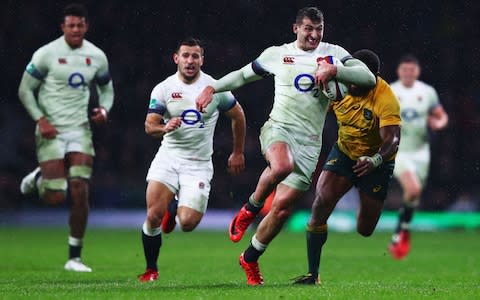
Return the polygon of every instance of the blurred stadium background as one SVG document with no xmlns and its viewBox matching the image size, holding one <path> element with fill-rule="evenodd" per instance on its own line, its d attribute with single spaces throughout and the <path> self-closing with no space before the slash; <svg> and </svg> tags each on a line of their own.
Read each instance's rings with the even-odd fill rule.
<svg viewBox="0 0 480 300">
<path fill-rule="evenodd" d="M 450 118 L 448 129 L 431 136 L 432 160 L 430 176 L 422 201 L 421 210 L 426 211 L 427 225 L 417 222 L 417 228 L 428 228 L 428 217 L 439 212 L 462 211 L 457 217 L 462 228 L 467 218 L 473 227 L 478 227 L 480 200 L 480 138 L 480 84 L 480 1 L 425 1 L 405 0 L 392 5 L 391 1 L 273 1 L 269 0 L 215 1 L 87 1 L 80 1 L 88 6 L 90 17 L 90 31 L 86 37 L 106 52 L 109 59 L 116 95 L 108 126 L 94 129 L 97 154 L 91 188 L 92 226 L 98 215 L 99 225 L 119 224 L 119 220 L 126 220 L 124 214 L 133 213 L 133 223 L 139 227 L 143 219 L 145 174 L 160 142 L 145 135 L 143 125 L 150 93 L 156 84 L 176 70 L 171 58 L 178 40 L 190 35 L 201 38 L 207 46 L 204 71 L 217 78 L 250 62 L 268 46 L 294 40 L 291 28 L 297 9 L 307 5 L 317 5 L 324 11 L 326 24 L 324 41 L 339 44 L 351 52 L 363 48 L 371 48 L 380 55 L 382 62 L 382 76 L 389 81 L 394 81 L 397 61 L 404 53 L 413 53 L 420 59 L 422 66 L 422 79 L 435 87 Z M 49 210 L 49 216 L 34 214 L 44 206 L 22 200 L 19 190 L 20 179 L 37 165 L 34 142 L 34 124 L 17 98 L 17 89 L 24 69 L 36 49 L 60 35 L 58 15 L 66 1 L 3 1 L 0 13 L 0 68 L 2 72 L 0 102 L 0 224 L 40 224 L 55 221 L 66 226 L 66 217 L 62 209 Z M 232 211 L 241 205 L 252 190 L 265 163 L 260 153 L 258 138 L 259 129 L 268 116 L 273 99 L 273 86 L 271 80 L 265 80 L 242 88 L 234 93 L 245 109 L 248 127 L 245 154 L 248 169 L 235 179 L 226 172 L 226 161 L 231 149 L 230 128 L 225 120 L 220 120 L 216 130 L 214 159 L 215 171 L 209 205 L 211 220 L 224 224 Z M 321 164 L 336 137 L 336 124 L 331 116 L 326 125 Z M 385 210 L 397 210 L 402 198 L 398 185 L 394 185 L 385 204 Z M 356 201 L 346 201 L 341 207 L 351 220 Z M 309 209 L 313 195 L 309 193 L 299 205 L 298 209 Z M 113 211 L 120 219 L 106 219 Z M 301 213 L 297 216 L 301 225 L 305 216 Z M 216 214 L 226 209 L 227 214 Z M 386 218 L 387 227 L 392 226 Z"/>
</svg>

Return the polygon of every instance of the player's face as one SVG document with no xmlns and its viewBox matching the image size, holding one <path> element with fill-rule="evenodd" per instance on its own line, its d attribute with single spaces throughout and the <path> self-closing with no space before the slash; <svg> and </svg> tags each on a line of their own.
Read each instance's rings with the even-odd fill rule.
<svg viewBox="0 0 480 300">
<path fill-rule="evenodd" d="M 88 30 L 88 24 L 84 17 L 72 16 L 66 16 L 63 23 L 61 24 L 61 28 L 64 34 L 66 42 L 73 48 L 81 47 L 85 34 Z"/>
<path fill-rule="evenodd" d="M 397 73 L 398 76 L 403 85 L 407 86 L 408 87 L 412 86 L 414 83 L 418 78 L 420 74 L 420 68 L 418 64 L 414 63 L 406 62 L 407 63 L 402 63 L 398 66 Z"/>
<path fill-rule="evenodd" d="M 174 61 L 177 65 L 178 70 L 182 78 L 186 82 L 190 82 L 194 80 L 199 76 L 199 72 L 203 63 L 203 59 L 202 48 L 199 46 L 190 46 L 182 45 L 179 49 L 174 55 Z"/>
<path fill-rule="evenodd" d="M 323 37 L 324 27 L 324 21 L 315 23 L 310 19 L 305 17 L 302 21 L 302 24 L 296 24 L 298 23 L 293 24 L 293 30 L 297 37 L 297 44 L 302 50 L 307 51 L 312 50 L 317 48 Z"/>
</svg>

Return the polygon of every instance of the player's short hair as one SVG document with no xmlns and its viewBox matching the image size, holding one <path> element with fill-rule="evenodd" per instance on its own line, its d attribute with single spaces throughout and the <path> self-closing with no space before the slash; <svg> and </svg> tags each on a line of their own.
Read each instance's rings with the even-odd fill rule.
<svg viewBox="0 0 480 300">
<path fill-rule="evenodd" d="M 75 3 L 71 3 L 64 7 L 64 8 L 61 15 L 61 23 L 65 22 L 65 17 L 68 16 L 72 16 L 81 17 L 85 18 L 85 21 L 88 22 L 88 12 L 86 8 L 83 4 Z"/>
<path fill-rule="evenodd" d="M 412 54 L 406 54 L 401 57 L 398 64 L 407 63 L 412 63 L 418 65 L 420 65 L 418 58 Z"/>
<path fill-rule="evenodd" d="M 304 18 L 309 18 L 312 22 L 317 23 L 324 21 L 324 17 L 322 11 L 316 7 L 305 7 L 300 9 L 297 13 L 296 18 L 296 23 L 298 24 L 302 24 Z"/>
<path fill-rule="evenodd" d="M 366 49 L 363 49 L 356 51 L 353 55 L 354 58 L 358 59 L 367 65 L 367 66 L 372 73 L 376 75 L 379 75 L 380 71 L 380 64 L 381 64 L 379 56 L 374 52 L 372 50 Z"/>
<path fill-rule="evenodd" d="M 189 37 L 179 42 L 175 52 L 178 53 L 178 50 L 179 52 L 181 46 L 199 46 L 201 49 L 201 54 L 204 55 L 204 49 L 202 41 L 196 38 L 192 37 Z"/>
</svg>

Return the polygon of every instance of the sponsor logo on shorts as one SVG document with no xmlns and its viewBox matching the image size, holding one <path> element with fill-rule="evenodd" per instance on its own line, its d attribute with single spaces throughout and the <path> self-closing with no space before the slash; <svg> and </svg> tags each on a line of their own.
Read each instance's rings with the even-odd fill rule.
<svg viewBox="0 0 480 300">
<path fill-rule="evenodd" d="M 378 185 L 374 187 L 373 190 L 374 193 L 378 193 L 382 188 L 382 186 L 380 185 Z"/>
<path fill-rule="evenodd" d="M 335 159 L 331 159 L 327 161 L 326 165 L 334 165 L 338 162 L 338 158 L 333 158 Z"/>
<path fill-rule="evenodd" d="M 286 64 L 295 64 L 295 58 L 291 56 L 285 56 L 283 59 L 283 63 Z"/>
<path fill-rule="evenodd" d="M 171 95 L 172 99 L 173 99 L 177 100 L 182 98 L 182 93 L 180 92 L 173 92 Z"/>
<path fill-rule="evenodd" d="M 203 182 L 199 182 L 199 189 L 204 189 L 205 187 L 205 183 Z"/>
</svg>

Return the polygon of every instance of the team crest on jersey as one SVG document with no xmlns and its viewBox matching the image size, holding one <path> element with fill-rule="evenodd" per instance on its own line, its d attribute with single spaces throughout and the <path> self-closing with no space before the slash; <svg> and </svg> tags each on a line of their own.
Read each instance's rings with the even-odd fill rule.
<svg viewBox="0 0 480 300">
<path fill-rule="evenodd" d="M 295 57 L 291 56 L 285 56 L 283 59 L 283 63 L 286 64 L 291 64 L 289 65 L 295 64 Z"/>
<path fill-rule="evenodd" d="M 423 98 L 420 94 L 418 97 L 417 95 L 417 99 L 420 103 L 423 99 Z"/>
<path fill-rule="evenodd" d="M 87 57 L 85 61 L 87 66 L 90 66 L 91 65 L 91 61 L 90 57 Z"/>
<path fill-rule="evenodd" d="M 200 189 L 204 189 L 205 187 L 205 183 L 203 182 L 199 182 L 199 186 L 198 184 L 199 188 Z"/>
<path fill-rule="evenodd" d="M 67 62 L 65 58 L 58 58 L 58 63 L 61 64 L 67 64 Z"/>
<path fill-rule="evenodd" d="M 175 100 L 183 99 L 182 98 L 182 93 L 180 92 L 174 92 L 171 94 L 171 98 Z"/>
<path fill-rule="evenodd" d="M 373 115 L 372 111 L 366 108 L 364 108 L 364 116 L 366 120 L 372 120 L 373 116 Z"/>
</svg>

